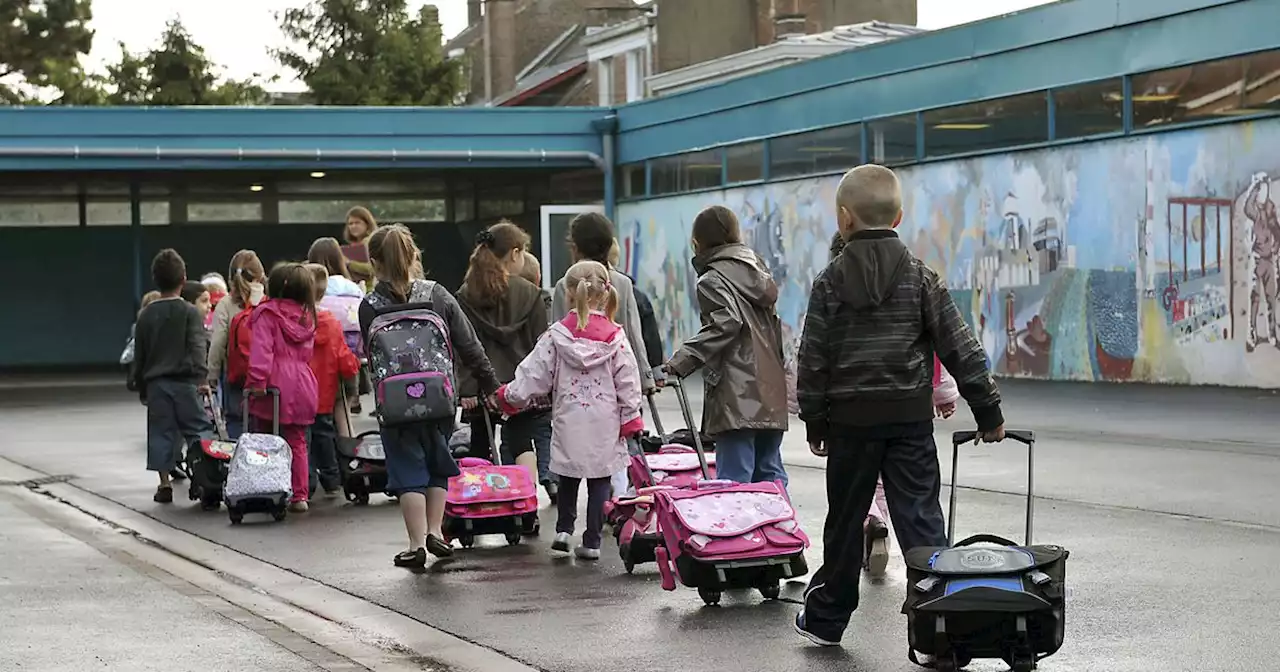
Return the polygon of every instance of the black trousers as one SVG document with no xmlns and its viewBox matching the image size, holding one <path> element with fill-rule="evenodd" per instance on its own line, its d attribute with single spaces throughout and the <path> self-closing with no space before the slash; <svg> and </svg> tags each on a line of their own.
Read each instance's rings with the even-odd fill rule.
<svg viewBox="0 0 1280 672">
<path fill-rule="evenodd" d="M 828 449 L 826 486 L 829 508 L 823 533 L 824 553 L 822 566 L 814 575 L 806 592 L 804 612 L 806 629 L 828 641 L 839 641 L 858 602 L 864 546 L 863 524 L 875 494 L 877 478 L 882 478 L 889 512 L 900 548 L 904 550 L 922 546 L 943 546 L 946 542 L 945 524 L 940 501 L 940 471 L 930 422 L 860 428 L 832 425 L 826 445 Z"/>
</svg>

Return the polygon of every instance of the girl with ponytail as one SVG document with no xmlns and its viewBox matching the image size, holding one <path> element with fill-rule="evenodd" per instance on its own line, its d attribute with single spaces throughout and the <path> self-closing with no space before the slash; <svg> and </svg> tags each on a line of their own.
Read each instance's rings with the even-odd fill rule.
<svg viewBox="0 0 1280 672">
<path fill-rule="evenodd" d="M 616 320 L 621 299 L 608 268 L 597 261 L 580 261 L 569 268 L 563 280 L 566 301 L 572 308 L 566 317 L 552 325 L 516 370 L 513 381 L 498 390 L 498 402 L 503 411 L 514 416 L 536 399 L 550 396 L 552 405 L 551 471 L 559 476 L 558 517 L 552 551 L 568 552 L 575 525 L 579 487 L 587 480 L 587 519 L 581 542 L 574 554 L 587 561 L 600 558 L 604 504 L 610 495 L 612 475 L 624 469 L 628 459 L 627 441 L 644 430 L 641 415 L 641 374 L 627 337 Z"/>
<path fill-rule="evenodd" d="M 208 382 L 212 388 L 221 390 L 222 405 L 229 435 L 233 440 L 240 435 L 243 421 L 241 401 L 243 389 L 240 384 L 225 380 L 232 320 L 239 314 L 256 306 L 265 299 L 265 269 L 257 254 L 251 250 L 244 249 L 237 252 L 231 259 L 227 276 L 227 295 L 217 303 L 212 313 L 208 359 Z"/>
<path fill-rule="evenodd" d="M 398 497 L 409 541 L 408 549 L 394 556 L 394 565 L 419 569 L 425 565 L 427 553 L 442 558 L 452 555 L 452 545 L 444 540 L 443 523 L 448 479 L 461 473 L 449 450 L 448 437 L 453 429 L 453 421 L 425 421 L 381 427 L 380 432 L 387 463 L 389 491 Z M 369 343 L 369 329 L 376 316 L 409 308 L 426 307 L 438 315 L 447 325 L 451 348 L 456 357 L 455 364 L 467 368 L 476 381 L 477 394 L 488 400 L 500 385 L 493 368 L 472 326 L 454 296 L 438 283 L 421 278 L 420 253 L 409 230 L 401 224 L 376 229 L 368 241 L 368 250 L 376 285 L 364 298 L 359 310 L 360 329 L 365 344 Z"/>
<path fill-rule="evenodd" d="M 546 306 L 538 287 L 522 277 L 530 237 L 522 228 L 508 221 L 502 221 L 478 233 L 463 284 L 458 293 L 459 303 L 474 327 L 500 382 L 511 382 L 518 364 L 531 352 L 548 326 Z M 549 472 L 551 425 L 549 410 L 545 404 L 538 406 L 504 420 L 502 435 L 503 461 L 525 466 L 545 488 L 552 501 L 556 501 L 558 485 Z M 471 425 L 471 456 L 490 459 L 491 446 L 478 403 L 478 383 L 467 367 L 458 366 L 459 386 L 465 418 Z M 531 533 L 536 529 L 536 517 L 531 517 L 525 530 Z"/>
</svg>

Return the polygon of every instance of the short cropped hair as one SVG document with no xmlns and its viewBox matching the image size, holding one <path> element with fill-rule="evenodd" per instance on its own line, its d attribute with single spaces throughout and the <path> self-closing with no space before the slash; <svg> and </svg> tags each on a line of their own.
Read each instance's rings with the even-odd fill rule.
<svg viewBox="0 0 1280 672">
<path fill-rule="evenodd" d="M 180 290 L 186 280 L 186 268 L 184 260 L 177 251 L 171 248 L 167 248 L 160 251 L 154 258 L 151 266 L 152 278 L 157 288 L 162 292 L 172 292 Z"/>
<path fill-rule="evenodd" d="M 891 170 L 880 165 L 868 164 L 853 169 L 844 175 L 837 189 L 837 204 L 850 212 L 863 227 L 874 229 L 887 229 L 893 227 L 902 209 L 901 185 L 895 173 Z"/>
</svg>

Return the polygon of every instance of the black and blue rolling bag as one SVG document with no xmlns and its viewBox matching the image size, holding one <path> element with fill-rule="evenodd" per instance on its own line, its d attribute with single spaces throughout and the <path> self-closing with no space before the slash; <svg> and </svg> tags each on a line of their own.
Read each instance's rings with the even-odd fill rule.
<svg viewBox="0 0 1280 672">
<path fill-rule="evenodd" d="M 944 672 L 954 672 L 978 657 L 1003 659 L 1014 672 L 1031 672 L 1040 660 L 1060 650 L 1065 634 L 1065 584 L 1068 550 L 1055 545 L 1032 545 L 1033 513 L 1034 434 L 1029 431 L 1008 431 L 1005 437 L 1024 443 L 1028 449 L 1028 470 L 1025 544 L 1020 545 L 998 536 L 979 534 L 955 543 L 956 476 L 959 445 L 977 440 L 977 431 L 954 433 L 947 547 L 910 549 L 905 555 L 908 578 L 907 596 L 902 610 L 908 617 L 909 657 L 914 663 Z"/>
</svg>

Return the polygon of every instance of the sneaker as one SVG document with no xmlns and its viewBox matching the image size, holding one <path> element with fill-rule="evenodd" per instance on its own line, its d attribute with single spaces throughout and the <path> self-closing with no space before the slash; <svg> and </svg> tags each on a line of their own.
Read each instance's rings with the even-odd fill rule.
<svg viewBox="0 0 1280 672">
<path fill-rule="evenodd" d="M 163 503 L 165 504 L 172 503 L 173 499 L 173 490 L 171 486 L 159 486 L 153 496 L 153 501 L 157 503 Z"/>
<path fill-rule="evenodd" d="M 309 508 L 307 501 L 303 500 L 292 502 L 288 505 L 288 510 L 293 513 L 304 513 L 308 512 Z"/>
<path fill-rule="evenodd" d="M 558 532 L 555 536 L 553 543 L 551 545 L 551 550 L 558 552 L 565 553 L 570 552 L 570 548 L 571 534 L 564 532 Z"/>
<path fill-rule="evenodd" d="M 796 616 L 794 622 L 794 628 L 796 633 L 807 639 L 812 643 L 818 646 L 825 647 L 833 647 L 841 645 L 838 641 L 832 641 L 824 639 L 806 629 L 803 609 Z"/>
<path fill-rule="evenodd" d="M 601 556 L 601 552 L 599 548 L 592 548 L 580 545 L 573 551 L 578 559 L 594 561 L 599 560 Z"/>
<path fill-rule="evenodd" d="M 884 522 L 876 518 L 872 518 L 867 521 L 864 532 L 864 569 L 873 577 L 882 577 L 886 571 L 889 557 L 888 546 L 888 529 Z"/>
</svg>

